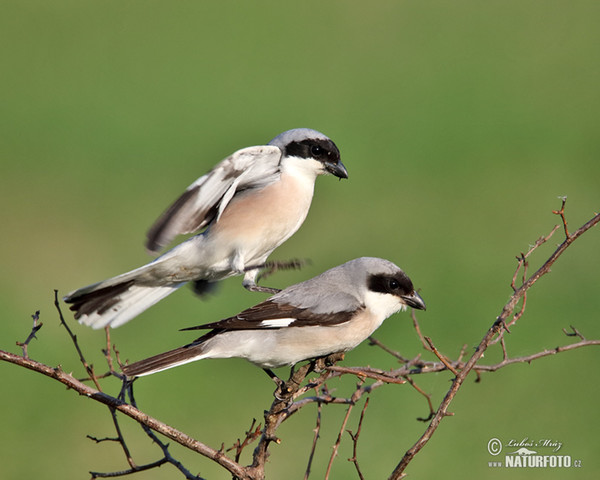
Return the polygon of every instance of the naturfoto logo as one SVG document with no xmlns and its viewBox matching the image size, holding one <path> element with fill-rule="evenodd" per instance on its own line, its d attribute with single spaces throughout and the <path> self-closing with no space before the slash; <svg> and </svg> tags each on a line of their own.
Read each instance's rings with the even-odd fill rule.
<svg viewBox="0 0 600 480">
<path fill-rule="evenodd" d="M 509 468 L 561 468 L 582 467 L 582 460 L 575 460 L 569 455 L 556 455 L 562 449 L 563 443 L 553 439 L 546 438 L 535 440 L 525 437 L 520 440 L 514 439 L 510 439 L 504 442 L 495 437 L 489 440 L 487 445 L 488 453 L 495 457 L 498 456 L 504 451 L 504 462 L 500 459 L 488 462 L 488 466 L 496 468 L 500 467 Z"/>
</svg>

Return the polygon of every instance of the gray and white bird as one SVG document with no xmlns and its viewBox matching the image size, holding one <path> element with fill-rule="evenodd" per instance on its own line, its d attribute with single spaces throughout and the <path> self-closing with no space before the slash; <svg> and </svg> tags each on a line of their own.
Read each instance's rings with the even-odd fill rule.
<svg viewBox="0 0 600 480">
<path fill-rule="evenodd" d="M 266 300 L 230 318 L 183 330 L 210 329 L 210 331 L 190 344 L 123 367 L 123 372 L 130 377 L 146 375 L 205 358 L 243 358 L 264 369 L 269 373 L 270 369 L 353 349 L 372 334 L 389 316 L 408 307 L 425 310 L 425 303 L 415 290 L 409 277 L 394 263 L 380 258 L 362 257 L 333 268 L 311 279 L 291 286 L 272 296 Z"/>
<path fill-rule="evenodd" d="M 196 180 L 159 218 L 148 232 L 146 245 L 149 251 L 157 252 L 180 234 L 202 232 L 178 245 L 148 264 L 113 278 L 78 289 L 64 297 L 79 322 L 96 329 L 108 326 L 117 327 L 129 321 L 188 282 L 195 282 L 199 290 L 206 289 L 208 285 L 234 275 L 244 275 L 243 284 L 248 290 L 272 292 L 276 290 L 258 286 L 256 281 L 259 270 L 273 251 L 296 232 L 307 216 L 312 200 L 316 177 L 323 174 L 332 174 L 340 178 L 348 178 L 347 172 L 335 143 L 323 134 L 311 129 L 302 128 L 287 131 L 274 138 L 268 145 L 248 147 L 237 151 L 214 167 L 210 172 Z"/>
</svg>

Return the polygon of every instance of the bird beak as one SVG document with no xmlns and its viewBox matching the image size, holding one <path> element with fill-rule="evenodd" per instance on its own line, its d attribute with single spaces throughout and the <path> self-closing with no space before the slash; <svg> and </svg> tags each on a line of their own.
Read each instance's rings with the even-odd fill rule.
<svg viewBox="0 0 600 480">
<path fill-rule="evenodd" d="M 338 161 L 337 163 L 331 163 L 327 162 L 323 164 L 326 171 L 341 179 L 343 178 L 346 179 L 348 178 L 348 174 L 346 169 L 342 162 Z"/>
<path fill-rule="evenodd" d="M 426 306 L 423 300 L 418 293 L 414 292 L 410 295 L 406 295 L 401 297 L 407 305 L 413 308 L 421 310 L 426 310 Z"/>
</svg>

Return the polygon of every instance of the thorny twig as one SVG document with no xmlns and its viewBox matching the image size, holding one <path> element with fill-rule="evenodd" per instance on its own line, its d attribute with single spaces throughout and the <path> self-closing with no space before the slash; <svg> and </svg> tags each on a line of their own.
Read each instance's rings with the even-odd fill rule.
<svg viewBox="0 0 600 480">
<path fill-rule="evenodd" d="M 561 208 L 558 210 L 553 210 L 553 213 L 560 216 L 563 224 L 563 228 L 565 236 L 568 240 L 571 236 L 568 230 L 567 222 L 565 214 L 565 206 L 567 198 L 566 196 L 561 196 L 563 197 L 557 197 L 562 200 Z"/>
<path fill-rule="evenodd" d="M 333 447 L 329 462 L 326 469 L 325 480 L 328 480 L 334 460 L 337 456 L 342 437 L 344 431 L 349 418 L 351 412 L 354 406 L 354 403 L 349 404 L 341 426 L 335 443 Z M 357 386 L 357 388 L 360 388 L 364 382 L 362 379 Z"/>
<path fill-rule="evenodd" d="M 89 438 L 97 443 L 104 441 L 114 441 L 120 445 L 130 469 L 111 472 L 102 472 L 90 471 L 92 478 L 109 478 L 127 475 L 159 467 L 168 462 L 181 471 L 188 480 L 202 480 L 198 476 L 191 474 L 180 462 L 173 458 L 168 450 L 168 445 L 162 442 L 154 433 L 151 428 L 142 422 L 139 422 L 146 435 L 156 444 L 160 447 L 163 453 L 163 457 L 157 461 L 142 465 L 137 465 L 134 461 L 120 426 L 116 407 L 108 403 L 107 404 L 117 436 L 100 439 L 88 435 Z M 79 346 L 77 336 L 73 334 L 65 321 L 57 297 L 58 293 L 55 289 L 55 306 L 58 312 L 61 323 L 67 331 L 79 355 L 81 363 L 90 376 L 82 381 L 92 380 L 98 387 L 99 379 L 111 376 L 116 376 L 122 380 L 122 385 L 116 401 L 125 403 L 127 396 L 131 405 L 137 409 L 133 391 L 132 382 L 128 381 L 122 374 L 114 370 L 114 365 L 111 354 L 111 347 L 110 332 L 107 326 L 105 330 L 106 340 L 106 347 L 103 351 L 109 370 L 103 375 L 99 376 L 95 375 L 93 367 L 88 364 Z M 122 366 L 119 357 L 119 351 L 112 345 L 118 364 Z"/>
<path fill-rule="evenodd" d="M 317 408 L 317 412 L 316 425 L 314 431 L 313 429 L 314 435 L 313 440 L 305 473 L 304 480 L 306 480 L 309 478 L 316 448 L 317 443 L 320 436 L 321 423 L 322 413 L 322 403 L 318 403 Z M 318 389 L 314 388 L 317 395 L 318 395 Z M 323 390 L 326 390 L 325 386 Z"/>
<path fill-rule="evenodd" d="M 431 347 L 431 346 L 422 333 L 420 327 L 416 314 L 416 311 L 413 309 L 411 309 L 411 317 L 413 321 L 413 326 L 425 350 L 429 351 L 433 351 Z"/>
<path fill-rule="evenodd" d="M 250 428 L 245 432 L 245 437 L 243 441 L 238 438 L 232 447 L 228 448 L 226 451 L 236 450 L 235 459 L 236 462 L 239 462 L 240 457 L 245 447 L 253 442 L 260 437 L 261 433 L 261 426 L 260 424 L 255 427 L 256 423 L 256 419 L 253 418 Z"/>
<path fill-rule="evenodd" d="M 433 343 L 433 342 L 430 337 L 424 337 L 428 345 L 431 350 L 439 359 L 454 375 L 458 375 L 458 374 L 457 370 L 453 367 L 448 359 L 443 355 L 438 350 Z"/>
<path fill-rule="evenodd" d="M 77 337 L 72 331 L 66 322 L 62 313 L 58 297 L 58 290 L 54 290 L 54 304 L 57 310 L 60 319 L 60 323 L 66 330 L 79 356 L 80 362 L 85 369 L 89 377 L 95 385 L 98 391 L 102 391 L 99 381 L 95 374 L 93 366 L 89 364 L 85 358 L 81 349 L 78 343 Z"/>
<path fill-rule="evenodd" d="M 438 427 L 442 419 L 447 415 L 448 407 L 467 376 L 481 358 L 494 337 L 498 336 L 505 328 L 508 317 L 512 316 L 517 304 L 527 292 L 541 277 L 549 272 L 551 267 L 567 248 L 580 236 L 600 222 L 600 213 L 596 215 L 573 233 L 569 234 L 564 213 L 565 200 L 563 197 L 561 210 L 553 212 L 560 215 L 563 221 L 565 233 L 565 239 L 544 263 L 541 267 L 525 280 L 520 287 L 516 289 L 510 299 L 504 306 L 501 313 L 485 335 L 475 351 L 456 377 L 425 432 L 415 444 L 406 453 L 390 475 L 389 480 L 398 480 L 404 476 L 404 470 L 414 457 L 427 443 Z M 541 356 L 552 353 L 542 352 Z"/>
<path fill-rule="evenodd" d="M 353 444 L 353 454 L 352 458 L 349 458 L 348 461 L 351 461 L 354 465 L 358 475 L 361 480 L 365 480 L 361 470 L 359 466 L 357 455 L 358 440 L 362 429 L 362 425 L 365 413 L 369 403 L 370 398 L 368 396 L 361 412 L 361 413 L 356 433 L 354 435 L 351 430 L 347 430 L 347 432 L 350 436 L 352 440 Z"/>
<path fill-rule="evenodd" d="M 352 374 L 357 376 L 362 379 L 368 378 L 378 380 L 387 383 L 401 384 L 405 383 L 405 380 L 387 375 L 388 372 L 368 367 L 349 367 L 331 366 L 326 369 L 333 372 Z"/>
</svg>

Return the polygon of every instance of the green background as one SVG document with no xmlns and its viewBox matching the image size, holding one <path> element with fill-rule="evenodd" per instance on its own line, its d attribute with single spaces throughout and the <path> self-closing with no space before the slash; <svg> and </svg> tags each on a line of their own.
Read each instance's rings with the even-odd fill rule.
<svg viewBox="0 0 600 480">
<path fill-rule="evenodd" d="M 552 212 L 568 194 L 567 217 L 573 229 L 592 217 L 600 204 L 600 62 L 600 3 L 593 1 L 281 2 L 2 1 L 0 20 L 0 188 L 2 215 L 0 348 L 15 351 L 30 329 L 30 314 L 40 309 L 44 326 L 29 349 L 32 358 L 84 375 L 52 305 L 54 288 L 63 293 L 146 263 L 143 239 L 152 221 L 186 186 L 230 153 L 245 146 L 265 143 L 285 129 L 307 126 L 324 132 L 339 145 L 350 179 L 318 178 L 312 210 L 300 231 L 272 255 L 272 259 L 311 258 L 310 267 L 269 278 L 269 285 L 287 286 L 357 256 L 382 256 L 402 266 L 420 289 L 429 309 L 418 314 L 422 329 L 445 354 L 455 358 L 463 344 L 476 345 L 508 299 L 516 256 L 560 221 Z M 454 412 L 409 467 L 410 478 L 485 478 L 496 479 L 599 478 L 598 349 L 591 347 L 486 374 L 478 385 L 470 377 L 449 409 Z M 96 445 L 84 436 L 113 436 L 109 412 L 48 379 L 12 365 L 0 364 L 0 476 L 4 479 L 29 478 L 87 479 L 89 470 L 110 471 L 128 467 L 115 444 Z M 137 381 L 137 400 L 143 410 L 216 448 L 231 445 L 271 402 L 273 385 L 259 369 L 238 359 L 199 362 Z M 589 338 L 598 338 L 600 229 L 581 237 L 529 294 L 526 314 L 506 339 L 510 356 L 519 356 L 570 342 L 560 330 L 573 324 Z M 177 329 L 230 316 L 264 298 L 244 291 L 239 278 L 225 281 L 216 297 L 200 302 L 185 288 L 111 334 L 124 359 L 136 360 L 186 342 L 192 337 Z M 359 462 L 367 479 L 385 478 L 426 427 L 414 418 L 427 415 L 426 401 L 407 385 L 383 387 L 372 394 L 359 441 Z M 487 441 L 494 436 L 504 441 L 549 438 L 563 443 L 561 453 L 583 461 L 580 470 L 488 468 Z M 317 408 L 310 405 L 283 425 L 266 471 L 269 479 L 303 478 L 313 434 Z M 424 353 L 406 313 L 389 318 L 375 336 L 407 356 Z M 346 407 L 330 406 L 323 408 L 322 430 L 311 478 L 322 478 Z M 369 365 L 384 369 L 395 367 L 393 359 L 365 343 L 347 355 L 344 365 Z M 192 471 L 212 480 L 231 477 L 211 462 L 174 446 L 171 452 Z M 103 333 L 79 326 L 69 317 L 84 349 L 99 371 L 103 369 Z M 122 421 L 137 463 L 158 459 L 159 452 L 133 423 Z M 449 385 L 450 373 L 415 377 L 438 405 Z M 347 434 L 330 478 L 355 478 Z M 541 264 L 563 237 L 561 230 L 531 258 L 530 272 Z M 166 466 L 135 478 L 182 478 L 172 467 Z M 330 383 L 340 395 L 352 390 L 355 378 Z M 362 400 L 352 414 L 348 427 L 355 431 Z M 501 359 L 497 346 L 483 360 L 491 363 Z"/>
</svg>

